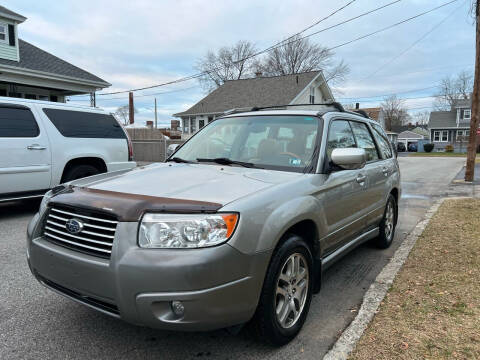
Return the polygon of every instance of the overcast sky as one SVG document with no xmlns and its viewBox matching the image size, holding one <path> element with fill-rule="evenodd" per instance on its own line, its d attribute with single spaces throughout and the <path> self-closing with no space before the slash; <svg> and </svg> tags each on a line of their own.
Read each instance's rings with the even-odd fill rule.
<svg viewBox="0 0 480 360">
<path fill-rule="evenodd" d="M 19 26 L 19 37 L 104 79 L 113 85 L 104 92 L 128 89 L 156 84 L 195 73 L 194 62 L 208 50 L 231 44 L 243 39 L 253 41 L 260 50 L 304 28 L 350 1 L 304 0 L 281 1 L 265 0 L 221 0 L 149 0 L 43 1 L 7 0 L 2 5 L 27 17 L 26 21 Z M 336 98 L 349 104 L 360 100 L 363 107 L 378 105 L 383 97 L 365 98 L 378 95 L 398 93 L 400 97 L 408 98 L 432 95 L 435 91 L 434 87 L 442 77 L 464 70 L 473 70 L 475 43 L 473 19 L 468 15 L 470 0 L 459 0 L 436 11 L 381 33 L 335 50 L 337 59 L 343 59 L 350 66 L 351 72 Z M 389 7 L 336 28 L 311 37 L 311 41 L 329 47 L 335 46 L 390 25 L 444 3 L 449 0 L 403 0 Z M 195 79 L 191 81 L 136 93 L 136 96 L 156 94 L 161 122 L 167 124 L 174 113 L 185 110 L 206 95 Z M 393 0 L 358 0 L 339 13 L 311 29 L 309 33 L 337 23 Z M 153 119 L 153 95 L 135 98 L 138 121 Z M 128 102 L 126 94 L 97 97 L 99 106 L 112 111 Z M 432 98 L 406 100 L 411 111 L 430 110 Z M 87 97 L 76 97 L 79 103 L 88 104 Z M 432 29 L 431 33 L 406 52 L 417 41 Z"/>
</svg>

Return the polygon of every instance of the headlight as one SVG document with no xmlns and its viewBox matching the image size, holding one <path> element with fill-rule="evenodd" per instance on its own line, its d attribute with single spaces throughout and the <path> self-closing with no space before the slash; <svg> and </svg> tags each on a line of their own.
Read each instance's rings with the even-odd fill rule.
<svg viewBox="0 0 480 360">
<path fill-rule="evenodd" d="M 139 235 L 139 246 L 145 248 L 196 248 L 207 247 L 217 245 L 227 241 L 232 236 L 238 221 L 238 214 L 225 213 L 221 214 L 158 214 L 150 213 L 144 215 L 140 226 Z"/>
</svg>

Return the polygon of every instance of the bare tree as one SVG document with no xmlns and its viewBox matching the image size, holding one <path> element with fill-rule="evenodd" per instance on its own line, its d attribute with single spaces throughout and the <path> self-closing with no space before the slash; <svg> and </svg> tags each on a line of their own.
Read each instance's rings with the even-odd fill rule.
<svg viewBox="0 0 480 360">
<path fill-rule="evenodd" d="M 129 121 L 129 105 L 125 105 L 117 108 L 113 115 L 115 115 L 122 121 L 123 125 L 128 125 Z M 134 113 L 137 113 L 138 111 L 135 107 L 134 109 Z"/>
<path fill-rule="evenodd" d="M 308 38 L 302 38 L 299 34 L 284 42 L 284 44 L 269 51 L 265 59 L 260 64 L 260 70 L 268 76 L 293 74 L 323 69 L 327 82 L 331 84 L 337 84 L 344 81 L 350 70 L 343 60 L 338 63 L 334 63 L 334 52 L 323 46 L 311 43 Z"/>
<path fill-rule="evenodd" d="M 426 111 L 421 111 L 414 114 L 413 117 L 413 122 L 414 122 L 419 125 L 426 125 L 429 123 L 430 113 L 429 111 L 425 110 Z"/>
<path fill-rule="evenodd" d="M 392 131 L 392 127 L 401 125 L 406 122 L 409 118 L 405 104 L 403 99 L 400 99 L 395 95 L 385 98 L 381 105 L 384 113 L 385 127 L 387 131 Z"/>
<path fill-rule="evenodd" d="M 222 47 L 217 52 L 209 50 L 205 56 L 198 60 L 196 65 L 196 69 L 205 74 L 199 78 L 199 80 L 203 88 L 209 92 L 220 86 L 227 80 L 236 80 L 251 76 L 254 70 L 254 59 L 250 57 L 256 52 L 255 45 L 248 41 L 242 40 L 230 47 Z"/>
<path fill-rule="evenodd" d="M 473 90 L 473 74 L 468 71 L 463 71 L 454 76 L 447 76 L 440 81 L 440 88 L 436 96 L 436 99 L 434 105 L 437 110 L 449 111 L 458 99 L 468 99 Z"/>
</svg>

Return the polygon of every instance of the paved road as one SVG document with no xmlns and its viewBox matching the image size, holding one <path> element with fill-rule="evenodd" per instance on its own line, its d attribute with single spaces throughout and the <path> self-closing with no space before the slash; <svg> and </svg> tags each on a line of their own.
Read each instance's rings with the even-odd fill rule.
<svg viewBox="0 0 480 360">
<path fill-rule="evenodd" d="M 0 205 L 0 359 L 141 359 L 145 358 L 168 359 L 191 359 L 195 358 L 222 359 L 319 359 L 332 345 L 339 334 L 353 319 L 367 288 L 386 263 L 405 236 L 415 225 L 436 198 L 444 195 L 450 182 L 461 169 L 464 159 L 452 158 L 413 158 L 403 157 L 399 159 L 402 168 L 403 198 L 400 202 L 400 218 L 394 245 L 388 250 L 380 251 L 366 245 L 359 248 L 328 270 L 325 275 L 322 292 L 314 297 L 307 322 L 296 340 L 281 349 L 274 349 L 256 341 L 245 330 L 235 336 L 223 331 L 204 333 L 181 333 L 167 332 L 132 326 L 72 302 L 43 288 L 31 276 L 25 260 L 25 229 L 38 204 L 33 202 Z"/>
</svg>

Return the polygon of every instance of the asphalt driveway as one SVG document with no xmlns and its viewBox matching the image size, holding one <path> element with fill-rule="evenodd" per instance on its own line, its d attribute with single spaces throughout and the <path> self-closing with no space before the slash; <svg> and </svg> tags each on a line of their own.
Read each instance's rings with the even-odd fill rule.
<svg viewBox="0 0 480 360">
<path fill-rule="evenodd" d="M 167 332 L 132 326 L 70 301 L 44 288 L 35 281 L 29 272 L 25 257 L 25 233 L 27 224 L 39 205 L 34 202 L 0 204 L 0 359 L 141 359 L 146 358 L 169 359 L 191 359 L 195 358 L 224 359 L 319 359 L 332 345 L 337 337 L 355 316 L 366 290 L 406 235 L 422 217 L 435 199 L 445 195 L 451 181 L 460 170 L 465 160 L 461 158 L 423 158 L 403 157 L 399 159 L 402 171 L 403 197 L 400 202 L 400 216 L 394 245 L 388 250 L 380 251 L 367 245 L 360 247 L 332 267 L 326 272 L 321 293 L 314 297 L 306 324 L 297 339 L 283 348 L 275 349 L 258 342 L 245 331 L 235 336 L 223 331 L 204 333 L 183 333 Z"/>
</svg>

